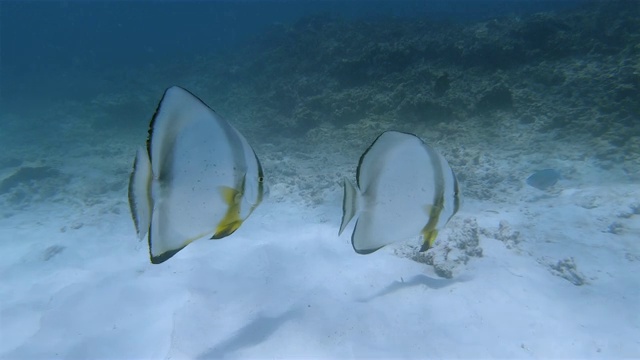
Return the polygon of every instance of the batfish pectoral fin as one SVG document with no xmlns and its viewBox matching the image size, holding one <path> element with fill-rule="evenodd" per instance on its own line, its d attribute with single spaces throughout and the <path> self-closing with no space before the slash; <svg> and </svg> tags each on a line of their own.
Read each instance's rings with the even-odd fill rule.
<svg viewBox="0 0 640 360">
<path fill-rule="evenodd" d="M 219 189 L 225 204 L 227 205 L 227 211 L 224 217 L 220 220 L 211 239 L 220 239 L 230 235 L 236 231 L 242 224 L 243 220 L 240 216 L 240 207 L 242 194 L 239 190 L 225 186 L 221 186 Z"/>
<path fill-rule="evenodd" d="M 341 224 L 339 231 L 339 236 L 343 232 L 346 227 L 355 215 L 358 209 L 358 200 L 359 192 L 357 188 L 345 177 L 343 184 L 344 191 L 343 204 L 343 214 Z"/>
</svg>

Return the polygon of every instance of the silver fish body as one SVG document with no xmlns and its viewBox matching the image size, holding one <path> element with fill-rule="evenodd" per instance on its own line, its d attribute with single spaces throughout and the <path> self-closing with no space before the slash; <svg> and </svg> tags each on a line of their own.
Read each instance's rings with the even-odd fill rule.
<svg viewBox="0 0 640 360">
<path fill-rule="evenodd" d="M 394 131 L 387 131 L 380 135 L 361 156 L 357 170 L 357 186 L 353 185 L 348 179 L 344 180 L 343 216 L 339 234 L 344 231 L 351 219 L 356 218 L 356 222 L 351 238 L 352 246 L 357 253 L 368 254 L 394 242 L 420 237 L 423 243 L 420 251 L 425 251 L 433 245 L 438 233 L 459 209 L 461 197 L 457 180 L 445 158 L 415 135 Z"/>
<path fill-rule="evenodd" d="M 182 88 L 174 86 L 166 90 L 151 121 L 147 146 L 138 150 L 130 179 L 129 192 L 129 203 L 139 239 L 147 236 L 151 262 L 157 264 L 166 261 L 190 243 L 200 238 L 207 237 L 215 239 L 226 237 L 236 231 L 262 200 L 264 192 L 263 173 L 258 157 L 242 134 L 194 95 Z"/>
</svg>

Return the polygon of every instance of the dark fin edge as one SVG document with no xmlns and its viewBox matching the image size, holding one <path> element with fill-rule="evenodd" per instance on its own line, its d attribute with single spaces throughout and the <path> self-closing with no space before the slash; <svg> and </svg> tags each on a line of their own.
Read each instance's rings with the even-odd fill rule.
<svg viewBox="0 0 640 360">
<path fill-rule="evenodd" d="M 356 177 L 358 189 L 360 186 L 360 171 L 364 158 L 381 136 L 383 136 L 385 133 L 392 132 L 400 133 L 413 136 L 417 138 L 419 140 L 424 144 L 425 144 L 424 140 L 423 140 L 418 136 L 412 133 L 402 131 L 392 130 L 386 130 L 376 137 L 376 138 L 369 146 L 360 157 L 359 162 L 357 168 Z"/>
<path fill-rule="evenodd" d="M 187 246 L 188 244 L 179 248 L 174 250 L 166 251 L 158 256 L 154 256 L 151 251 L 152 247 L 151 239 L 152 237 L 152 232 L 151 225 L 148 234 L 148 244 L 150 260 L 152 264 L 160 264 L 164 262 L 172 257 Z"/>
<path fill-rule="evenodd" d="M 253 153 L 258 167 L 258 195 L 257 199 L 256 204 L 252 204 L 251 210 L 249 212 L 249 216 L 253 212 L 258 205 L 262 203 L 264 196 L 264 191 L 265 181 L 263 169 L 260 161 L 254 150 L 249 143 L 249 147 Z M 246 172 L 244 176 L 246 178 Z"/>
<path fill-rule="evenodd" d="M 138 158 L 136 155 L 133 165 L 133 169 L 131 173 L 129 178 L 128 193 L 128 199 L 129 203 L 130 211 L 136 230 L 137 236 L 140 232 L 139 221 L 137 214 L 137 210 L 136 206 L 135 197 L 133 194 L 134 183 L 134 179 L 136 171 L 136 168 L 138 164 Z"/>
<path fill-rule="evenodd" d="M 427 236 L 424 236 L 424 239 L 420 249 L 419 252 L 424 252 L 428 250 L 434 246 L 432 245 L 436 243 L 435 242 L 439 233 L 437 230 L 432 230 L 427 233 Z"/>
<path fill-rule="evenodd" d="M 351 243 L 353 248 L 355 252 L 361 255 L 365 255 L 370 254 L 384 247 L 384 246 L 379 247 L 374 249 L 370 249 L 360 250 L 356 249 L 354 242 L 354 236 L 357 230 L 358 222 L 357 220 L 351 237 Z"/>
<path fill-rule="evenodd" d="M 228 236 L 232 234 L 239 229 L 242 224 L 242 220 L 239 220 L 226 224 L 215 233 L 210 239 L 214 240 L 221 239 Z"/>
<path fill-rule="evenodd" d="M 152 264 L 160 264 L 164 262 L 172 257 L 184 248 L 185 247 L 182 247 L 178 249 L 165 252 L 159 255 L 154 257 L 154 256 L 150 254 L 150 259 Z"/>
<path fill-rule="evenodd" d="M 163 102 L 169 89 L 174 87 L 179 88 L 183 90 L 191 95 L 199 101 L 207 108 L 208 108 L 212 111 L 217 114 L 216 111 L 211 108 L 201 99 L 185 88 L 180 86 L 175 85 L 167 88 L 165 90 L 162 97 L 158 103 L 158 104 L 150 122 L 148 132 L 147 140 L 146 142 L 147 150 L 150 161 L 154 161 L 151 157 L 151 140 L 156 119 L 161 110 Z"/>
</svg>

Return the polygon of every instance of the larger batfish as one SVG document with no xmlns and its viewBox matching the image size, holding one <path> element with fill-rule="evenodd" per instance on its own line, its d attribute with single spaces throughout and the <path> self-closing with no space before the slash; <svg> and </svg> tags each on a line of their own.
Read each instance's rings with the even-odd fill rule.
<svg viewBox="0 0 640 360">
<path fill-rule="evenodd" d="M 232 234 L 262 201 L 264 191 L 262 167 L 255 153 L 244 137 L 231 125 L 195 96 L 183 88 L 174 86 L 166 90 L 151 121 L 147 146 L 138 149 L 129 183 L 129 202 L 138 237 L 142 240 L 147 234 L 151 263 L 158 264 L 164 262 L 193 241 L 204 237 L 218 239 Z"/>
<path fill-rule="evenodd" d="M 343 216 L 339 234 L 342 233 L 353 217 L 357 219 L 351 238 L 353 249 L 360 254 L 368 254 L 397 241 L 420 237 L 423 243 L 420 251 L 426 251 L 433 245 L 438 233 L 458 210 L 460 205 L 460 194 L 457 180 L 447 161 L 438 153 L 415 135 L 393 131 L 387 131 L 380 135 L 361 156 L 357 170 L 357 188 L 348 179 L 344 180 Z"/>
</svg>

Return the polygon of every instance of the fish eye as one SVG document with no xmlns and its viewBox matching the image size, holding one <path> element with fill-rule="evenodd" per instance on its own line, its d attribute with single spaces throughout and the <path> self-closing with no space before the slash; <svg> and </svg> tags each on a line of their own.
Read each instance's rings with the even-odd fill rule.
<svg viewBox="0 0 640 360">
<path fill-rule="evenodd" d="M 258 180 L 261 184 L 264 180 L 263 176 L 259 176 Z"/>
</svg>

